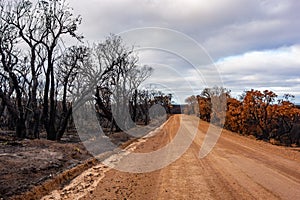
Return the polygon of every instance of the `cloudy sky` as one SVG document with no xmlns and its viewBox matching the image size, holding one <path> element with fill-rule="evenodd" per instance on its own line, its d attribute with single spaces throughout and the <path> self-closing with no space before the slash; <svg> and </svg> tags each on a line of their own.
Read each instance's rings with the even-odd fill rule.
<svg viewBox="0 0 300 200">
<path fill-rule="evenodd" d="M 290 93 L 296 95 L 295 103 L 300 101 L 300 1 L 296 0 L 212 0 L 208 1 L 200 0 L 87 0 L 83 1 L 75 0 L 69 0 L 70 6 L 74 8 L 74 12 L 81 15 L 83 20 L 79 30 L 90 43 L 103 40 L 109 33 L 120 34 L 126 42 L 135 45 L 140 56 L 140 63 L 154 66 L 155 72 L 147 84 L 156 84 L 158 88 L 164 88 L 166 92 L 171 92 L 177 96 L 177 101 L 182 101 L 188 94 L 198 94 L 205 86 L 221 85 L 231 90 L 234 97 L 252 88 L 261 90 L 269 89 L 281 96 L 285 93 Z"/>
</svg>

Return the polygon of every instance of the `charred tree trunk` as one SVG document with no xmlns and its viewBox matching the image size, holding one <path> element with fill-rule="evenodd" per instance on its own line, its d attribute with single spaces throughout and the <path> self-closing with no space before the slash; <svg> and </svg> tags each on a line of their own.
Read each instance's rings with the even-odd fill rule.
<svg viewBox="0 0 300 200">
<path fill-rule="evenodd" d="M 18 98 L 16 99 L 17 103 L 17 108 L 15 108 L 15 105 L 11 101 L 0 88 L 0 97 L 5 103 L 9 112 L 12 116 L 16 123 L 15 129 L 16 133 L 16 137 L 21 138 L 25 138 L 26 136 L 26 130 L 24 114 L 22 105 L 21 98 L 19 100 Z M 21 95 L 20 94 L 19 91 L 17 96 Z"/>
<path fill-rule="evenodd" d="M 72 107 L 70 107 L 67 112 L 67 113 L 64 114 L 62 121 L 60 125 L 60 127 L 57 134 L 56 139 L 57 140 L 59 140 L 57 141 L 61 140 L 62 137 L 65 132 L 69 121 L 72 114 Z"/>
<path fill-rule="evenodd" d="M 47 138 L 50 140 L 56 140 L 56 136 L 55 119 L 56 112 L 55 99 L 55 86 L 54 73 L 53 64 L 52 61 L 50 66 L 51 70 L 51 73 L 50 71 L 51 78 L 50 96 L 50 102 L 49 117 L 49 121 L 47 134 Z"/>
<path fill-rule="evenodd" d="M 148 101 L 146 97 L 145 102 L 145 125 L 148 125 L 150 120 L 149 119 L 149 114 Z"/>
<path fill-rule="evenodd" d="M 44 91 L 44 101 L 43 114 L 42 116 L 44 124 L 47 134 L 47 139 L 50 140 L 56 140 L 55 119 L 55 90 L 54 69 L 53 62 L 52 60 L 53 50 L 49 49 L 48 50 L 48 58 L 47 62 L 48 64 L 48 68 L 46 74 L 46 79 Z M 50 96 L 49 94 L 50 91 Z"/>
<path fill-rule="evenodd" d="M 40 115 L 40 111 L 38 107 L 37 98 L 38 78 L 36 66 L 36 45 L 32 45 L 34 46 L 31 46 L 31 60 L 30 62 L 32 81 L 28 89 L 30 92 L 29 97 L 30 97 L 27 103 L 29 109 L 27 109 L 25 116 L 26 120 L 27 128 L 26 126 L 27 131 L 27 135 L 33 136 L 35 138 L 39 138 L 39 127 Z"/>
<path fill-rule="evenodd" d="M 137 120 L 137 105 L 138 107 L 137 102 L 137 97 L 138 93 L 137 89 L 135 89 L 134 94 L 134 98 L 133 113 L 133 121 L 136 122 Z"/>
<path fill-rule="evenodd" d="M 50 81 L 50 69 L 48 68 L 46 73 L 45 76 L 45 82 L 44 93 L 43 98 L 44 96 L 43 107 L 42 120 L 45 128 L 48 133 L 49 125 L 49 117 L 48 119 L 49 111 L 49 97 Z"/>
</svg>

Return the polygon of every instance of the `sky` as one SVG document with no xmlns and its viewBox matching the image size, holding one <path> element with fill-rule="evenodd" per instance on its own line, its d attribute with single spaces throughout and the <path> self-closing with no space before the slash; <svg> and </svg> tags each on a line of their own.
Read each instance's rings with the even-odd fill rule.
<svg viewBox="0 0 300 200">
<path fill-rule="evenodd" d="M 208 1 L 200 0 L 87 0 L 83 1 L 75 0 L 67 0 L 75 13 L 82 15 L 82 23 L 79 29 L 88 43 L 101 42 L 111 33 L 120 35 L 127 44 L 135 46 L 142 65 L 148 65 L 154 67 L 154 72 L 150 79 L 146 81 L 142 87 L 156 87 L 174 95 L 175 101 L 182 103 L 187 96 L 199 94 L 205 87 L 222 86 L 231 90 L 232 96 L 236 97 L 246 90 L 254 89 L 263 90 L 267 89 L 276 92 L 280 98 L 284 93 L 290 93 L 296 96 L 294 102 L 300 103 L 300 0 L 212 0 Z"/>
</svg>

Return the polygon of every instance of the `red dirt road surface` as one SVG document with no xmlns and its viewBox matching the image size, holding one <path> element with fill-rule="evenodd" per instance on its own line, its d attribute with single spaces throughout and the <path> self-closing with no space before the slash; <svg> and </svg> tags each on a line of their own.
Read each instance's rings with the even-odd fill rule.
<svg viewBox="0 0 300 200">
<path fill-rule="evenodd" d="M 173 140 L 176 134 L 183 132 L 188 136 L 194 127 L 198 127 L 197 134 L 192 143 L 184 154 L 178 159 L 166 167 L 151 172 L 143 173 L 134 173 L 122 172 L 108 167 L 101 164 L 86 171 L 71 182 L 71 183 L 60 190 L 55 191 L 42 199 L 80 199 L 84 200 L 95 199 L 284 199 L 295 200 L 300 199 L 300 155 L 299 148 L 291 148 L 275 146 L 265 142 L 238 135 L 225 130 L 222 131 L 222 134 L 213 150 L 203 159 L 199 159 L 199 151 L 208 128 L 210 124 L 201 121 L 199 125 L 196 117 L 181 115 L 173 115 L 163 127 L 156 130 L 154 135 L 146 139 L 142 139 L 128 147 L 137 152 L 151 152 L 160 149 Z M 218 131 L 219 127 L 212 127 L 212 131 Z M 167 154 L 163 154 L 167 158 Z"/>
</svg>

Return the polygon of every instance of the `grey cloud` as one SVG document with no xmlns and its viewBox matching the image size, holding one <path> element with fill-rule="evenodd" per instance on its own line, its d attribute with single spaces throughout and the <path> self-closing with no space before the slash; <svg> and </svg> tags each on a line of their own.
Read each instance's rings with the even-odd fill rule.
<svg viewBox="0 0 300 200">
<path fill-rule="evenodd" d="M 245 0 L 225 0 L 223 1 L 215 0 L 204 2 L 193 0 L 188 1 L 174 0 L 157 1 L 145 0 L 125 0 L 119 1 L 101 0 L 90 0 L 84 1 L 70 0 L 70 4 L 74 7 L 76 12 L 82 14 L 83 18 L 83 23 L 81 29 L 87 38 L 95 41 L 99 40 L 109 33 L 117 33 L 134 28 L 148 27 L 151 26 L 175 29 L 191 36 L 204 45 L 215 59 L 227 56 L 233 53 L 241 53 L 259 48 L 264 49 L 281 46 L 287 44 L 291 44 L 296 40 L 300 42 L 299 36 L 300 26 L 298 10 L 299 6 L 299 1 L 295 0 L 284 1 L 278 0 L 253 1 Z"/>
<path fill-rule="evenodd" d="M 206 1 L 190 0 L 186 1 L 178 0 L 122 0 L 118 1 L 104 0 L 89 0 L 83 1 L 69 0 L 71 5 L 77 14 L 82 14 L 83 20 L 80 30 L 89 42 L 100 41 L 110 33 L 118 33 L 132 29 L 146 27 L 159 27 L 177 30 L 193 38 L 204 47 L 217 63 L 228 64 L 224 66 L 218 66 L 225 85 L 236 93 L 246 88 L 253 88 L 274 87 L 282 90 L 290 88 L 296 94 L 300 94 L 299 82 L 295 81 L 300 77 L 299 71 L 299 64 L 293 55 L 292 48 L 299 49 L 300 39 L 299 33 L 300 29 L 300 1 L 296 0 L 215 0 Z M 210 72 L 208 63 L 212 62 L 202 53 L 196 52 L 189 44 L 179 40 L 171 34 L 170 37 L 160 33 L 154 37 L 153 32 L 145 33 L 129 39 L 134 45 L 150 46 L 154 44 L 160 44 L 171 51 L 175 49 L 180 50 L 180 55 L 173 57 L 164 53 L 141 53 L 141 62 L 150 63 L 166 64 L 175 69 L 188 79 L 195 91 L 202 85 L 193 75 L 193 67 L 189 64 L 198 63 L 194 66 L 199 67 L 202 74 L 209 80 L 213 80 L 215 74 Z M 168 80 L 172 88 L 177 88 L 179 92 L 185 90 L 177 81 Z M 280 56 L 267 54 L 265 50 L 280 52 Z M 230 63 L 236 55 L 243 58 L 235 63 Z M 156 82 L 161 80 L 165 77 L 157 75 Z M 144 37 L 144 43 L 137 44 L 141 41 L 139 37 Z M 198 60 L 203 58 L 203 63 L 199 64 Z M 188 62 L 182 60 L 186 56 Z M 286 47 L 288 51 L 284 53 Z"/>
</svg>

